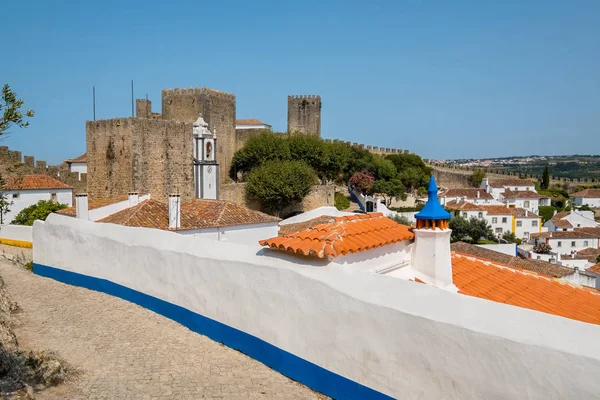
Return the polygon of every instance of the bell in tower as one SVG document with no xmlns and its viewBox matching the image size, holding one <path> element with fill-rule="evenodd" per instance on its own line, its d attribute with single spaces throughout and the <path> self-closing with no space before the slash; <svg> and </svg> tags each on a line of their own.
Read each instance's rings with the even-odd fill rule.
<svg viewBox="0 0 600 400">
<path fill-rule="evenodd" d="M 195 194 L 197 198 L 214 199 L 218 199 L 219 170 L 219 166 L 216 159 L 216 132 L 211 132 L 207 124 L 200 114 L 198 118 L 193 125 L 194 155 L 194 164 Z"/>
</svg>

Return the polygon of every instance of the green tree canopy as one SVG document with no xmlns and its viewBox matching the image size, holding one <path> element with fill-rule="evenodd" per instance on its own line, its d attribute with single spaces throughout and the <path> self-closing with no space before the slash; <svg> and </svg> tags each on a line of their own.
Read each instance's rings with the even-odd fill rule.
<svg viewBox="0 0 600 400">
<path fill-rule="evenodd" d="M 452 229 L 451 240 L 452 242 L 461 241 L 465 241 L 471 243 L 477 243 L 480 239 L 493 240 L 495 239 L 491 226 L 483 219 L 472 217 L 468 220 L 459 216 L 457 216 L 450 219 L 449 228 Z"/>
<path fill-rule="evenodd" d="M 502 239 L 509 243 L 515 243 L 520 245 L 522 242 L 522 240 L 516 237 L 515 233 L 507 231 L 503 234 Z"/>
<path fill-rule="evenodd" d="M 17 214 L 11 224 L 20 225 L 32 226 L 35 220 L 40 220 L 44 221 L 50 213 L 69 207 L 65 204 L 62 204 L 54 202 L 50 200 L 41 200 L 41 201 L 22 210 Z"/>
<path fill-rule="evenodd" d="M 4 84 L 2 91 L 2 100 L 0 103 L 0 135 L 6 134 L 11 126 L 15 125 L 21 127 L 26 127 L 30 124 L 26 119 L 34 116 L 34 111 L 30 109 L 24 112 L 22 108 L 24 105 L 24 100 L 18 99 L 16 93 L 12 92 L 8 84 Z"/>
<path fill-rule="evenodd" d="M 473 187 L 478 188 L 480 187 L 483 180 L 486 176 L 486 172 L 484 170 L 480 169 L 476 169 L 472 174 L 470 178 L 471 183 Z"/>
<path fill-rule="evenodd" d="M 310 192 L 312 185 L 317 184 L 317 178 L 313 170 L 304 161 L 269 161 L 253 170 L 248 177 L 246 188 L 246 193 L 249 198 L 259 201 L 263 209 L 275 215 L 280 215 L 281 211 L 286 207 L 300 201 Z"/>
<path fill-rule="evenodd" d="M 276 160 L 290 160 L 291 156 L 288 142 L 284 135 L 265 131 L 249 139 L 244 147 L 235 153 L 232 160 L 231 174 L 234 179 L 237 172 L 248 173 L 254 169 L 269 161 Z"/>
<path fill-rule="evenodd" d="M 541 182 L 540 183 L 541 189 L 548 189 L 550 184 L 550 173 L 548 164 L 547 164 L 544 169 L 542 176 Z"/>
<path fill-rule="evenodd" d="M 393 199 L 402 200 L 406 200 L 407 195 L 404 186 L 400 180 L 396 178 L 389 181 L 383 180 L 375 180 L 370 188 L 369 193 L 373 195 L 379 195 L 383 196 L 386 206 L 390 206 Z"/>
</svg>

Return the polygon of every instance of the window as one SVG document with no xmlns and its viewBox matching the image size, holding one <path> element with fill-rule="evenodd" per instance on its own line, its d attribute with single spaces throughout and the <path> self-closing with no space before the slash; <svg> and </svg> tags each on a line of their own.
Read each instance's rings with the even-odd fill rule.
<svg viewBox="0 0 600 400">
<path fill-rule="evenodd" d="M 523 238 L 526 240 L 530 239 L 529 238 L 529 234 L 530 236 L 529 232 L 524 232 L 524 234 Z"/>
<path fill-rule="evenodd" d="M 479 212 L 478 215 L 479 218 L 483 218 L 483 213 L 481 212 Z"/>
<path fill-rule="evenodd" d="M 577 224 L 577 227 L 581 227 L 581 225 L 579 224 Z"/>
<path fill-rule="evenodd" d="M 492 224 L 497 224 L 498 220 L 498 219 L 497 217 L 493 217 L 492 220 Z"/>
<path fill-rule="evenodd" d="M 502 219 L 502 223 L 507 223 L 507 217 L 503 217 Z"/>
<path fill-rule="evenodd" d="M 530 206 L 530 201 L 524 201 L 524 208 L 529 208 Z"/>
<path fill-rule="evenodd" d="M 574 241 L 571 242 L 571 247 L 575 247 L 576 246 L 576 242 Z"/>
<path fill-rule="evenodd" d="M 541 256 L 538 255 L 537 258 L 537 260 L 541 260 Z"/>
<path fill-rule="evenodd" d="M 517 227 L 522 227 L 522 221 L 517 221 L 516 224 Z"/>
<path fill-rule="evenodd" d="M 557 247 L 562 247 L 562 242 L 560 241 L 557 242 Z"/>
<path fill-rule="evenodd" d="M 20 196 L 19 193 L 13 193 L 12 195 L 12 199 L 15 200 L 19 199 Z"/>
<path fill-rule="evenodd" d="M 495 231 L 497 234 L 502 234 L 502 230 L 503 232 L 502 228 L 496 228 Z"/>
<path fill-rule="evenodd" d="M 50 194 L 51 198 L 52 201 L 56 201 L 57 199 L 57 195 L 56 193 L 52 193 Z"/>
<path fill-rule="evenodd" d="M 584 247 L 589 247 L 589 242 L 588 241 L 584 241 Z"/>
<path fill-rule="evenodd" d="M 467 213 L 465 212 L 463 212 L 463 217 L 466 218 L 467 218 Z"/>
<path fill-rule="evenodd" d="M 538 222 L 537 220 L 533 220 L 532 223 L 532 227 L 536 227 L 538 226 Z"/>
</svg>

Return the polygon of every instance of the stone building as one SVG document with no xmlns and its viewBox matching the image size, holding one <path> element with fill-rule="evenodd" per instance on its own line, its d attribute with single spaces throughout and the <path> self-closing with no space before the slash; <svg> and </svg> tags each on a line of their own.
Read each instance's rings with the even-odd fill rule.
<svg viewBox="0 0 600 400">
<path fill-rule="evenodd" d="M 303 133 L 321 136 L 321 106 L 322 108 L 321 97 L 318 95 L 296 95 L 292 96 L 288 96 L 288 132 L 297 131 Z"/>
</svg>

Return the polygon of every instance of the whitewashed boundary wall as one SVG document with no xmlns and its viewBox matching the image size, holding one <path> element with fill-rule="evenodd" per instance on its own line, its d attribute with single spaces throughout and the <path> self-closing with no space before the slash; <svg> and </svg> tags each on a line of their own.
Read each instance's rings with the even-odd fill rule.
<svg viewBox="0 0 600 400">
<path fill-rule="evenodd" d="M 0 242 L 8 244 L 12 244 L 11 241 L 15 241 L 18 245 L 19 242 L 28 243 L 32 243 L 33 239 L 32 236 L 33 228 L 32 226 L 12 225 L 2 225 L 0 228 Z"/>
<path fill-rule="evenodd" d="M 284 374 L 332 397 L 340 399 L 438 398 L 457 399 L 484 399 L 515 398 L 544 399 L 555 398 L 592 399 L 600 393 L 600 365 L 599 326 L 444 291 L 431 286 L 330 264 L 317 267 L 297 262 L 284 253 L 277 259 L 247 246 L 188 237 L 165 231 L 102 224 L 51 215 L 46 222 L 36 222 L 34 228 L 34 273 L 122 297 L 182 323 L 191 329 L 243 352 Z"/>
</svg>

